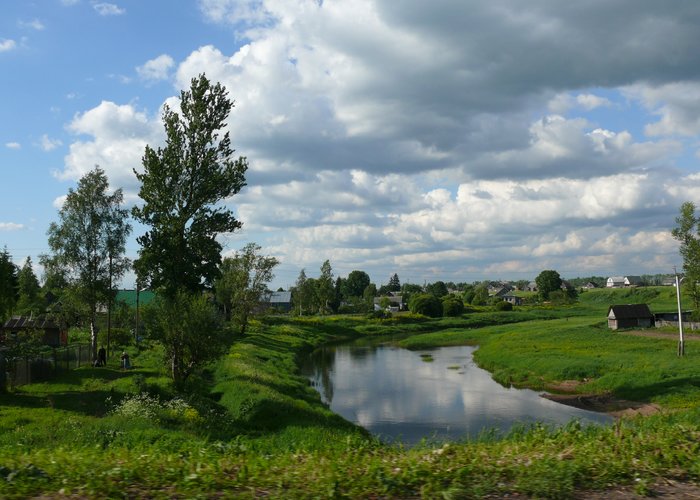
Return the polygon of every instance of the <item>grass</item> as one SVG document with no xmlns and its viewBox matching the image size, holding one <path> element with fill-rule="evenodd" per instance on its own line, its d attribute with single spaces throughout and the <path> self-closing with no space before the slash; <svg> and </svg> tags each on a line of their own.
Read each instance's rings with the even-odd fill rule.
<svg viewBox="0 0 700 500">
<path fill-rule="evenodd" d="M 96 498 L 131 497 L 172 498 L 269 496 L 275 498 L 346 497 L 399 497 L 458 498 L 515 493 L 537 497 L 567 498 L 586 489 L 604 490 L 623 484 L 647 494 L 658 479 L 700 481 L 700 410 L 697 405 L 700 382 L 700 345 L 689 344 L 686 358 L 676 358 L 673 341 L 626 336 L 610 332 L 603 325 L 606 302 L 620 297 L 605 293 L 583 293 L 581 303 L 565 308 L 530 309 L 500 313 L 478 312 L 451 319 L 394 318 L 390 321 L 366 320 L 355 316 L 305 319 L 274 318 L 251 325 L 249 336 L 236 343 L 229 354 L 192 383 L 189 395 L 175 394 L 165 375 L 157 348 L 133 354 L 134 370 L 122 373 L 114 362 L 106 368 L 80 368 L 52 382 L 21 387 L 16 393 L 0 395 L 0 498 L 70 496 Z M 513 430 L 507 437 L 487 433 L 477 440 L 435 447 L 428 444 L 409 449 L 382 443 L 330 412 L 297 369 L 300 358 L 322 343 L 340 338 L 385 334 L 409 334 L 398 343 L 416 349 L 464 343 L 478 344 L 476 362 L 490 369 L 499 380 L 537 388 L 556 380 L 576 379 L 584 382 L 584 389 L 657 402 L 673 410 L 656 416 L 621 421 L 610 427 L 582 427 L 575 423 L 557 430 L 539 426 Z M 643 294 L 661 307 L 668 299 L 662 290 Z M 625 295 L 625 301 L 642 301 L 640 295 Z"/>
</svg>

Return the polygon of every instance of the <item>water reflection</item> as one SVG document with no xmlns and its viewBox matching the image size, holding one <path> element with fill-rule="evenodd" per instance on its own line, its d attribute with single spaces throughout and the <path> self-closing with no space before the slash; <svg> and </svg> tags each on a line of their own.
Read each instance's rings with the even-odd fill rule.
<svg viewBox="0 0 700 500">
<path fill-rule="evenodd" d="M 409 444 L 425 439 L 445 440 L 474 437 L 491 427 L 506 432 L 515 425 L 539 422 L 561 426 L 575 418 L 587 423 L 607 423 L 612 421 L 611 417 L 559 404 L 543 398 L 536 391 L 505 388 L 493 381 L 489 373 L 477 367 L 472 360 L 473 347 L 466 346 L 448 347 L 426 351 L 414 352 L 387 345 L 346 345 L 326 347 L 315 351 L 303 369 L 326 403 L 337 413 L 385 439 L 398 439 Z"/>
</svg>

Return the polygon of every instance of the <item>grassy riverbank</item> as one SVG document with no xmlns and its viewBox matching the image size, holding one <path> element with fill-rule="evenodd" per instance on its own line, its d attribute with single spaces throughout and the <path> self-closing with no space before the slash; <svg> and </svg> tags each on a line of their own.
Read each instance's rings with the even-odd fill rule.
<svg viewBox="0 0 700 500">
<path fill-rule="evenodd" d="M 428 320 L 408 319 L 380 322 L 348 317 L 300 320 L 276 318 L 252 325 L 249 336 L 235 344 L 229 355 L 193 386 L 194 394 L 186 397 L 174 393 L 161 369 L 157 349 L 132 354 L 135 369 L 124 373 L 115 366 L 79 369 L 54 382 L 27 386 L 13 394 L 0 396 L 0 498 L 71 495 L 83 497 L 156 497 L 266 496 L 290 498 L 326 497 L 417 496 L 454 498 L 511 492 L 562 499 L 586 488 L 603 490 L 624 484 L 641 493 L 648 492 L 659 479 L 689 481 L 700 479 L 700 412 L 695 404 L 700 375 L 694 347 L 689 346 L 687 358 L 677 360 L 672 341 L 638 338 L 611 333 L 601 326 L 600 304 L 585 301 L 575 307 L 503 313 L 472 313 L 461 319 Z M 513 431 L 508 437 L 487 435 L 478 441 L 407 449 L 382 444 L 330 412 L 297 371 L 297 358 L 315 346 L 338 337 L 397 332 L 415 332 L 402 343 L 415 347 L 469 342 L 479 344 L 478 360 L 499 378 L 541 388 L 551 381 L 588 377 L 585 390 L 615 391 L 684 410 L 621 422 L 609 428 L 581 428 L 576 425 L 554 431 L 541 428 Z"/>
</svg>

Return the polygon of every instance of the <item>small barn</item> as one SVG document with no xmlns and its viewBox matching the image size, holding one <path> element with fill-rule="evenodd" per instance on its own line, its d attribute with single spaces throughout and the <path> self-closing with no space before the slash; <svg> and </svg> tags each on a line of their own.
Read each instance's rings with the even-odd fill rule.
<svg viewBox="0 0 700 500">
<path fill-rule="evenodd" d="M 624 328 L 648 328 L 654 325 L 654 317 L 647 304 L 628 304 L 626 305 L 613 305 L 609 307 L 607 318 L 609 328 L 614 330 Z"/>
<path fill-rule="evenodd" d="M 7 339 L 11 339 L 31 331 L 43 331 L 43 343 L 52 347 L 57 347 L 67 344 L 67 330 L 61 326 L 59 322 L 48 316 L 40 316 L 36 317 L 28 316 L 13 316 L 0 327 L 0 345 Z"/>
<path fill-rule="evenodd" d="M 279 313 L 287 313 L 291 311 L 292 307 L 292 295 L 291 291 L 277 291 L 275 292 L 269 292 L 263 296 L 262 302 L 264 306 Z"/>
</svg>

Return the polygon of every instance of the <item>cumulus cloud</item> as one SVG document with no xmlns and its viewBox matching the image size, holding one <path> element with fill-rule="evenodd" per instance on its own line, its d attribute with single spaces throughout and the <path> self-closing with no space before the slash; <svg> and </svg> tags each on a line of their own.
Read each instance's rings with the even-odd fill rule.
<svg viewBox="0 0 700 500">
<path fill-rule="evenodd" d="M 549 111 L 555 114 L 563 114 L 573 108 L 579 108 L 588 111 L 601 107 L 610 107 L 613 103 L 607 98 L 590 93 L 574 95 L 567 93 L 560 93 L 553 97 L 547 104 Z"/>
<path fill-rule="evenodd" d="M 163 54 L 153 59 L 148 61 L 143 65 L 136 68 L 137 73 L 142 80 L 151 81 L 158 81 L 167 79 L 169 76 L 169 72 L 175 63 L 172 57 L 166 54 Z"/>
<path fill-rule="evenodd" d="M 115 4 L 103 2 L 101 2 L 93 5 L 94 10 L 101 16 L 115 16 L 125 14 L 126 10 L 122 8 Z"/>
<path fill-rule="evenodd" d="M 18 142 L 7 142 L 6 144 L 5 142 L 5 147 L 9 149 L 13 149 L 16 150 L 21 149 L 21 144 Z"/>
<path fill-rule="evenodd" d="M 17 44 L 16 44 L 15 40 L 9 39 L 0 39 L 0 53 L 4 52 L 8 52 L 16 48 Z"/>
<path fill-rule="evenodd" d="M 650 0 L 624 0 L 602 8 L 548 0 L 529 2 L 384 2 L 369 0 L 281 2 L 270 0 L 198 0 L 205 20 L 229 26 L 244 44 L 229 52 L 211 45 L 200 47 L 177 63 L 164 54 L 136 69 L 142 79 L 154 81 L 174 76 L 177 88 L 188 88 L 191 78 L 201 73 L 224 84 L 237 102 L 227 125 L 235 148 L 249 159 L 248 188 L 229 201 L 245 224 L 242 234 L 229 236 L 230 243 L 260 238 L 268 251 L 298 266 L 316 267 L 328 257 L 347 272 L 354 266 L 386 275 L 386 269 L 403 270 L 416 281 L 464 274 L 464 279 L 490 273 L 536 275 L 543 267 L 566 271 L 633 273 L 658 270 L 677 258 L 677 247 L 667 234 L 680 202 L 700 197 L 700 181 L 675 166 L 700 132 L 700 67 L 696 63 L 699 42 L 700 4 L 686 1 L 671 8 Z M 105 102 L 74 117 L 68 129 L 79 136 L 71 145 L 61 177 L 75 179 L 98 163 L 133 191 L 131 168 L 139 166 L 144 144 L 162 142 L 162 128 L 154 114 L 123 104 Z M 644 138 L 636 124 L 647 120 Z"/>
<path fill-rule="evenodd" d="M 653 114 L 659 116 L 659 121 L 646 125 L 645 132 L 651 136 L 666 136 L 670 135 L 693 136 L 700 134 L 700 82 L 694 81 L 687 81 L 683 82 L 674 82 L 656 86 L 639 84 L 627 87 L 625 91 L 629 97 L 640 100 Z"/>
<path fill-rule="evenodd" d="M 47 134 L 43 134 L 40 141 L 40 146 L 43 151 L 49 152 L 55 149 L 63 144 L 61 140 L 57 139 L 51 139 Z"/>
<path fill-rule="evenodd" d="M 25 225 L 16 223 L 8 222 L 0 222 L 0 231 L 15 231 L 19 230 L 24 229 Z"/>
<path fill-rule="evenodd" d="M 45 29 L 45 25 L 38 19 L 32 19 L 34 20 L 26 21 L 20 21 L 19 23 L 20 27 L 33 29 L 37 31 L 42 31 Z"/>
<path fill-rule="evenodd" d="M 98 106 L 75 116 L 68 126 L 68 131 L 81 137 L 70 145 L 68 154 L 65 158 L 65 168 L 56 174 L 59 179 L 77 180 L 97 165 L 104 169 L 113 187 L 124 187 L 128 199 L 133 199 L 137 183 L 132 169 L 141 167 L 141 160 L 146 144 L 159 144 L 163 138 L 162 126 L 157 118 L 149 117 L 145 112 L 137 110 L 133 105 L 120 105 L 104 100 Z"/>
</svg>

